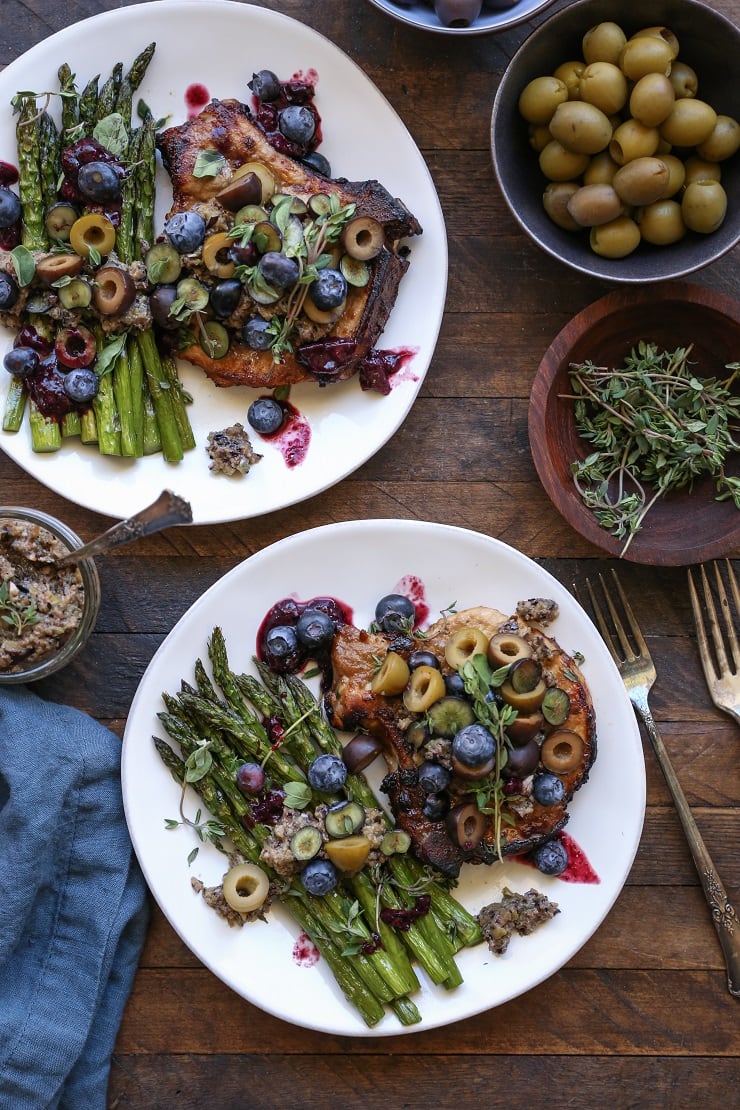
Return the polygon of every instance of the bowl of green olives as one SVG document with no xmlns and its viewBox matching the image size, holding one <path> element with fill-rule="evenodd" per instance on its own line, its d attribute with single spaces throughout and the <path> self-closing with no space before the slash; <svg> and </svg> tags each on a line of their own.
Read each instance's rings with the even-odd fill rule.
<svg viewBox="0 0 740 1110">
<path fill-rule="evenodd" d="M 727 18 L 700 0 L 654 0 L 645 16 L 637 6 L 618 5 L 612 0 L 577 0 L 547 18 L 521 45 L 504 73 L 494 100 L 491 127 L 491 149 L 494 172 L 506 203 L 519 225 L 543 251 L 583 274 L 611 282 L 639 284 L 683 277 L 713 262 L 740 242 L 740 86 L 733 75 L 740 50 L 740 30 Z"/>
<path fill-rule="evenodd" d="M 425 30 L 445 34 L 468 35 L 478 35 L 490 33 L 512 27 L 529 19 L 536 13 L 552 4 L 554 0 L 428 0 L 424 2 L 412 0 L 370 0 L 371 4 L 400 23 Z"/>
</svg>

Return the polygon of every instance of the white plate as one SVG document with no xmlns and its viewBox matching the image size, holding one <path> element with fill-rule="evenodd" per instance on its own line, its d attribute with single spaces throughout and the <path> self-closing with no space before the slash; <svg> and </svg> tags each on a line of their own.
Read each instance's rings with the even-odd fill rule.
<svg viewBox="0 0 740 1110">
<path fill-rule="evenodd" d="M 481 35 L 503 30 L 524 22 L 541 10 L 549 6 L 555 0 L 519 0 L 506 8 L 495 10 L 485 7 L 477 18 L 467 27 L 445 26 L 436 15 L 432 5 L 427 3 L 418 3 L 394 2 L 394 0 L 370 0 L 370 3 L 399 22 L 426 30 L 445 34 L 460 35 Z"/>
<path fill-rule="evenodd" d="M 26 422 L 18 435 L 0 434 L 0 447 L 30 474 L 56 492 L 92 510 L 123 518 L 149 504 L 163 488 L 172 487 L 192 503 L 195 524 L 254 517 L 298 502 L 335 484 L 377 452 L 401 425 L 419 391 L 435 347 L 446 295 L 447 247 L 443 215 L 428 168 L 400 118 L 359 67 L 322 35 L 285 16 L 251 5 L 220 0 L 177 0 L 140 5 L 107 12 L 61 31 L 30 50 L 0 73 L 0 103 L 7 106 L 18 89 L 56 89 L 58 65 L 67 59 L 81 88 L 94 72 L 107 76 L 118 59 L 128 64 L 149 41 L 157 41 L 155 56 L 139 93 L 157 116 L 171 114 L 172 124 L 186 119 L 184 92 L 195 81 L 205 85 L 213 97 L 250 99 L 247 84 L 255 70 L 268 67 L 284 78 L 313 69 L 318 73 L 316 104 L 322 116 L 325 139 L 321 148 L 336 175 L 358 180 L 377 178 L 396 196 L 403 198 L 421 222 L 423 234 L 411 242 L 411 263 L 380 345 L 416 351 L 387 397 L 361 391 L 357 379 L 324 389 L 308 384 L 291 389 L 291 401 L 308 421 L 312 437 L 304 463 L 288 469 L 278 448 L 253 436 L 264 457 L 245 479 L 218 478 L 209 471 L 205 448 L 207 433 L 246 419 L 248 405 L 260 393 L 243 387 L 217 389 L 200 370 L 181 363 L 183 382 L 195 399 L 190 411 L 198 445 L 175 467 L 158 457 L 127 461 L 101 457 L 95 449 L 66 444 L 53 455 L 34 455 Z M 0 117 L 0 158 L 16 163 L 15 123 L 8 106 Z M 156 228 L 161 228 L 171 197 L 167 175 L 160 167 Z M 0 359 L 12 341 L 12 334 L 0 327 Z M 10 377 L 0 374 L 0 412 Z"/>
<path fill-rule="evenodd" d="M 196 956 L 233 990 L 261 1008 L 288 1021 L 334 1034 L 391 1035 L 444 1025 L 494 1007 L 534 987 L 565 964 L 596 930 L 622 889 L 639 843 L 645 807 L 645 776 L 642 748 L 634 715 L 614 665 L 595 628 L 569 593 L 537 564 L 501 542 L 473 532 L 437 524 L 390 520 L 339 523 L 295 535 L 255 554 L 210 588 L 173 629 L 149 665 L 133 702 L 124 737 L 122 771 L 124 801 L 131 837 L 146 878 L 169 922 Z M 165 818 L 177 818 L 179 790 L 155 752 L 150 736 L 166 736 L 156 718 L 162 691 L 176 692 L 182 679 L 191 680 L 195 654 L 206 657 L 206 641 L 214 626 L 222 626 L 234 670 L 248 670 L 261 620 L 272 604 L 287 595 L 302 599 L 331 594 L 352 607 L 356 625 L 368 626 L 378 598 L 395 590 L 407 575 L 422 583 L 432 621 L 443 608 L 487 604 L 512 613 L 518 600 L 534 596 L 554 597 L 561 609 L 552 633 L 566 650 L 584 653 L 584 672 L 594 699 L 599 739 L 598 756 L 588 783 L 574 797 L 568 829 L 601 879 L 598 884 L 574 884 L 547 877 L 516 861 L 464 868 L 457 895 L 474 912 L 497 898 L 504 885 L 523 892 L 534 885 L 560 904 L 561 913 L 528 938 L 514 937 L 505 956 L 495 958 L 484 945 L 463 951 L 458 958 L 465 984 L 451 993 L 424 981 L 417 999 L 423 1022 L 406 1030 L 390 1014 L 370 1031 L 344 999 L 321 960 L 313 969 L 299 966 L 291 955 L 299 931 L 277 906 L 268 921 L 232 930 L 189 889 L 192 873 L 208 884 L 219 883 L 224 873 L 223 857 L 210 844 L 202 847 L 191 869 L 186 859 L 195 842 L 189 831 L 165 831 Z M 197 800 L 189 795 L 186 810 L 193 816 Z"/>
</svg>

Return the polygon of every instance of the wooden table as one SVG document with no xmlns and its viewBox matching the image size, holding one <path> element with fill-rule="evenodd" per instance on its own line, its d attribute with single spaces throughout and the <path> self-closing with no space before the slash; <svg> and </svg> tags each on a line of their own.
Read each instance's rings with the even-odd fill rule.
<svg viewBox="0 0 740 1110">
<path fill-rule="evenodd" d="M 455 39 L 398 26 L 363 0 L 270 0 L 264 5 L 297 18 L 325 33 L 361 65 L 401 114 L 429 164 L 446 214 L 450 253 L 449 292 L 439 344 L 419 398 L 404 425 L 381 451 L 341 484 L 307 502 L 253 521 L 170 531 L 99 561 L 104 603 L 91 645 L 75 664 L 37 689 L 49 699 L 71 703 L 122 732 L 132 698 L 150 657 L 177 620 L 206 588 L 245 557 L 299 530 L 356 517 L 430 519 L 490 533 L 540 562 L 566 585 L 605 565 L 599 551 L 578 537 L 553 509 L 538 482 L 527 444 L 527 404 L 532 378 L 545 348 L 566 321 L 609 288 L 580 277 L 540 252 L 513 224 L 492 176 L 488 143 L 492 98 L 507 61 L 528 32 L 526 25 L 495 36 Z M 120 1032 L 110 1080 L 110 1106 L 148 1108 L 312 1106 L 456 1106 L 461 1099 L 497 1105 L 678 1107 L 696 1103 L 737 1105 L 740 1010 L 728 993 L 719 947 L 673 805 L 652 752 L 646 747 L 648 800 L 643 839 L 625 889 L 600 930 L 560 972 L 521 998 L 452 1027 L 391 1039 L 344 1038 L 306 1032 L 262 1013 L 232 993 L 188 952 L 157 909 Z M 645 630 L 660 673 L 652 705 L 699 824 L 735 904 L 740 906 L 740 752 L 737 727 L 713 708 L 702 680 L 683 569 L 661 570 L 626 564 L 619 570 Z M 2 65 L 52 32 L 91 14 L 125 6 L 124 0 L 4 0 L 0 42 Z M 62 517 L 85 538 L 111 523 L 47 490 L 0 454 L 1 501 L 32 506 Z M 738 250 L 692 279 L 739 297 Z M 740 23 L 740 0 L 717 0 L 716 7 Z"/>
</svg>

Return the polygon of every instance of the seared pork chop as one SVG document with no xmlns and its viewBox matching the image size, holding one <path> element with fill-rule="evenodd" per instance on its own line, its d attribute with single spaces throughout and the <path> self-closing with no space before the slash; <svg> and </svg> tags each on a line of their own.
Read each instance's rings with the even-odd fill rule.
<svg viewBox="0 0 740 1110">
<path fill-rule="evenodd" d="M 333 681 L 325 700 L 330 719 L 336 728 L 367 732 L 382 740 L 388 769 L 382 788 L 387 793 L 397 824 L 409 833 L 416 856 L 454 878 L 464 861 L 490 863 L 501 857 L 528 852 L 558 831 L 568 820 L 567 805 L 576 790 L 585 782 L 596 753 L 595 719 L 590 695 L 576 663 L 538 623 L 484 607 L 446 614 L 425 633 L 422 641 L 406 637 L 395 638 L 347 625 L 339 627 L 332 649 Z M 401 695 L 385 696 L 372 691 L 373 676 L 390 649 L 405 657 L 418 648 L 435 653 L 444 674 L 454 670 L 445 659 L 445 648 L 453 633 L 466 628 L 480 629 L 488 639 L 502 632 L 525 641 L 534 659 L 541 662 L 543 678 L 548 690 L 558 689 L 567 695 L 567 714 L 556 728 L 543 720 L 534 737 L 547 754 L 547 736 L 561 735 L 566 749 L 572 740 L 570 767 L 558 770 L 556 776 L 563 786 L 562 799 L 546 806 L 533 796 L 533 781 L 539 774 L 552 772 L 535 753 L 538 765 L 520 781 L 499 766 L 478 780 L 457 773 L 450 755 L 450 743 L 432 735 L 418 747 L 410 726 L 429 719 L 428 715 L 410 713 Z M 430 760 L 444 765 L 453 772 L 446 793 L 451 814 L 483 797 L 482 834 L 472 842 L 462 841 L 449 816 L 429 817 L 429 796 L 419 783 L 419 767 Z M 504 747 L 513 752 L 511 737 L 507 736 Z"/>
</svg>

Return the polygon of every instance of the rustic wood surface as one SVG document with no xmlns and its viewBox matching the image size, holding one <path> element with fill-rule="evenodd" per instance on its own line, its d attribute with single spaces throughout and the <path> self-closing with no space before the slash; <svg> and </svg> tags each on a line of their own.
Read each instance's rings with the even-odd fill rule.
<svg viewBox="0 0 740 1110">
<path fill-rule="evenodd" d="M 363 0 L 271 0 L 263 6 L 288 14 L 325 33 L 361 65 L 402 116 L 428 162 L 446 215 L 450 253 L 449 293 L 438 348 L 420 395 L 405 424 L 380 452 L 340 485 L 302 504 L 253 521 L 177 530 L 149 538 L 99 561 L 104 601 L 93 641 L 74 665 L 38 688 L 45 697 L 75 705 L 122 733 L 129 705 L 148 661 L 176 621 L 207 587 L 251 553 L 302 529 L 359 516 L 426 519 L 483 530 L 534 558 L 566 585 L 610 564 L 599 550 L 574 533 L 550 504 L 536 476 L 527 441 L 527 404 L 533 376 L 547 345 L 570 318 L 609 289 L 565 269 L 533 246 L 511 221 L 492 176 L 488 145 L 491 102 L 501 74 L 528 26 L 487 37 L 454 39 L 401 27 Z M 109 1094 L 110 1107 L 165 1108 L 307 1106 L 456 1106 L 463 1099 L 496 1105 L 682 1107 L 697 1103 L 737 1105 L 740 1010 L 727 991 L 720 950 L 667 788 L 647 743 L 647 814 L 640 849 L 623 893 L 599 931 L 563 969 L 535 990 L 482 1016 L 434 1031 L 383 1039 L 344 1038 L 306 1032 L 260 1012 L 232 993 L 189 953 L 156 909 L 114 1055 Z M 652 700 L 656 718 L 703 834 L 736 907 L 740 904 L 740 739 L 736 725 L 713 708 L 703 682 L 691 621 L 685 571 L 625 564 L 619 571 L 647 636 L 660 675 Z M 127 6 L 120 0 L 2 0 L 0 66 L 63 26 L 101 11 Z M 1 501 L 32 506 L 58 515 L 88 539 L 111 523 L 48 491 L 0 453 Z M 691 279 L 737 298 L 740 294 L 737 250 Z M 740 0 L 716 0 L 714 6 L 740 23 Z"/>
</svg>

